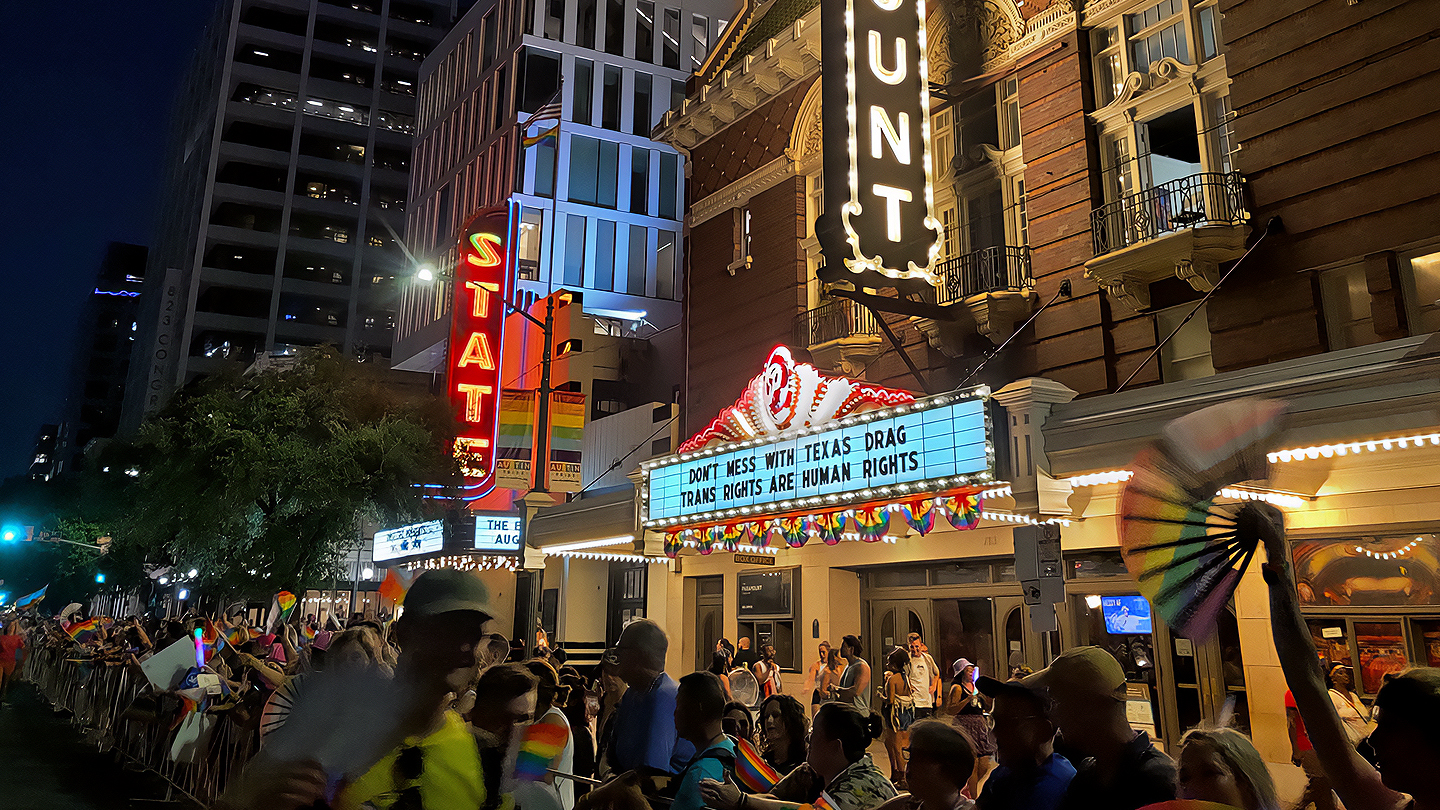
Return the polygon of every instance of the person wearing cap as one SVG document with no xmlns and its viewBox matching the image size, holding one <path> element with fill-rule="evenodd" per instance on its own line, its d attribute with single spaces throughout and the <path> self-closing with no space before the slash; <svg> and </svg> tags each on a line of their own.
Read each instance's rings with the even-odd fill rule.
<svg viewBox="0 0 1440 810">
<path fill-rule="evenodd" d="M 652 620 L 640 619 L 625 627 L 615 647 L 617 673 L 628 688 L 617 709 L 609 754 L 609 765 L 616 774 L 646 767 L 671 774 L 680 772 L 696 753 L 693 744 L 677 735 L 674 719 L 678 683 L 663 671 L 669 640 L 661 627 Z"/>
<path fill-rule="evenodd" d="M 978 690 L 993 701 L 989 719 L 999 765 L 989 774 L 977 799 L 978 810 L 1056 810 L 1077 770 L 1068 759 L 1053 750 L 1057 728 L 1048 715 L 1049 702 L 1042 693 L 1015 680 L 1004 682 L 982 675 L 976 682 Z"/>
<path fill-rule="evenodd" d="M 1064 810 L 1133 810 L 1146 805 L 1175 799 L 1179 778 L 1175 762 L 1152 744 L 1148 734 L 1131 728 L 1126 715 L 1126 680 L 1122 667 L 1114 657 L 1100 647 L 1087 646 L 1070 649 L 1058 656 L 1049 667 L 1016 682 L 1030 689 L 1043 689 L 1052 704 L 1051 714 L 1067 746 L 1083 756 L 1059 806 Z"/>
<path fill-rule="evenodd" d="M 364 806 L 385 810 L 479 808 L 487 803 L 478 741 L 463 719 L 449 708 L 452 695 L 461 693 L 475 679 L 485 638 L 484 625 L 491 617 L 486 588 L 473 574 L 454 570 L 428 570 L 415 580 L 405 597 L 405 610 L 393 631 L 401 649 L 394 680 L 408 692 L 407 710 L 398 718 L 395 734 L 402 742 L 351 783 L 340 785 L 329 805 L 336 810 L 350 810 Z M 331 778 L 317 761 L 279 762 L 261 756 L 218 804 L 222 810 L 289 810 L 308 808 L 326 798 Z"/>
</svg>

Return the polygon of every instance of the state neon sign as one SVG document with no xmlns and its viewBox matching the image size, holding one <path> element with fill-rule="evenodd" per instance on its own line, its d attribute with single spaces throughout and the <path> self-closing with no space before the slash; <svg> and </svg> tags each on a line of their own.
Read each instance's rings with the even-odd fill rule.
<svg viewBox="0 0 1440 810">
<path fill-rule="evenodd" d="M 509 294 L 507 263 L 508 213 L 503 209 L 480 213 L 462 230 L 453 290 L 451 334 L 448 349 L 448 393 L 458 424 L 454 450 L 466 477 L 466 489 L 490 489 L 494 485 L 498 431 L 498 405 L 501 387 L 499 362 L 505 316 L 503 302 Z"/>
<path fill-rule="evenodd" d="M 822 0 L 822 83 L 826 211 L 839 211 L 839 233 L 827 227 L 826 262 L 849 273 L 829 272 L 829 281 L 871 275 L 871 283 L 909 279 L 933 285 L 940 283 L 935 271 L 944 232 L 935 211 L 930 133 L 929 83 L 926 51 L 925 0 Z"/>
</svg>

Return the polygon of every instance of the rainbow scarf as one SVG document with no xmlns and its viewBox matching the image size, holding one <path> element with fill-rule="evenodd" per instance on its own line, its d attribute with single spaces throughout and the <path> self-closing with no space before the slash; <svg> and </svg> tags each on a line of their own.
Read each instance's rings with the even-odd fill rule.
<svg viewBox="0 0 1440 810">
<path fill-rule="evenodd" d="M 546 777 L 548 771 L 559 757 L 568 741 L 570 732 L 566 725 L 555 723 L 537 722 L 526 727 L 516 760 L 515 769 L 515 778 L 520 781 L 541 781 Z"/>
<path fill-rule="evenodd" d="M 768 793 L 780 780 L 782 775 L 764 760 L 754 745 L 747 740 L 737 739 L 737 754 L 735 768 L 735 776 L 742 786 L 752 793 Z"/>
</svg>

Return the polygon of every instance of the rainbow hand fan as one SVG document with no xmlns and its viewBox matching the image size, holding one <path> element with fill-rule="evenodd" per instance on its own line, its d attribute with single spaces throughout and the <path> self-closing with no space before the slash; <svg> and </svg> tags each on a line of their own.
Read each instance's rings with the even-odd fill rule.
<svg viewBox="0 0 1440 810">
<path fill-rule="evenodd" d="M 1141 451 L 1131 466 L 1134 474 L 1122 491 L 1119 508 L 1119 537 L 1124 561 L 1142 593 L 1171 628 L 1189 638 L 1203 640 L 1215 630 L 1217 617 L 1228 601 L 1259 544 L 1255 508 L 1216 507 L 1213 502 L 1219 489 L 1244 481 L 1264 478 L 1268 472 L 1267 452 L 1269 440 L 1278 432 L 1286 403 L 1270 400 L 1242 399 L 1206 408 L 1168 423 L 1157 442 Z"/>
</svg>

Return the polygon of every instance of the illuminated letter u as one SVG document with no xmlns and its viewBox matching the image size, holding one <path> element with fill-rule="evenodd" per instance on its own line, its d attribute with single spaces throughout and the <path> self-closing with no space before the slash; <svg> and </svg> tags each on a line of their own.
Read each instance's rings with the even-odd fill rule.
<svg viewBox="0 0 1440 810">
<path fill-rule="evenodd" d="M 872 73 L 881 81 L 889 85 L 897 85 L 905 79 L 907 71 L 905 58 L 906 54 L 906 42 L 898 36 L 895 40 L 895 70 L 887 70 L 883 65 L 881 51 L 882 47 L 881 36 L 878 31 L 870 30 L 868 36 L 869 60 Z"/>
</svg>

